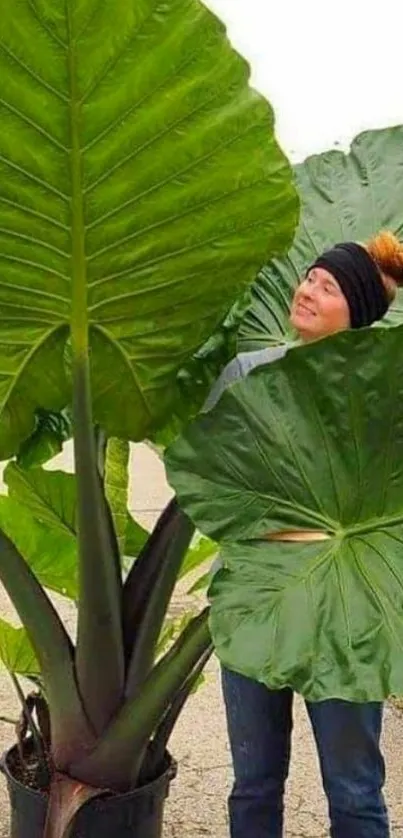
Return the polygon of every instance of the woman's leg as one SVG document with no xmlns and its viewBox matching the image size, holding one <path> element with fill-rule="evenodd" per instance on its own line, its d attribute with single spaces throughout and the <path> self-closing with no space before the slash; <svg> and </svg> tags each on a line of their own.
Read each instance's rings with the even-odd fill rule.
<svg viewBox="0 0 403 838">
<path fill-rule="evenodd" d="M 283 798 L 285 781 L 288 773 L 292 724 L 292 694 L 290 690 L 270 691 L 264 685 L 223 668 L 222 673 L 222 684 L 227 717 L 228 730 L 233 762 L 235 780 L 229 803 L 231 838 L 282 838 L 283 820 Z"/>
<path fill-rule="evenodd" d="M 357 704 L 339 700 L 330 700 L 317 703 L 308 703 L 307 707 L 313 728 L 319 755 L 324 787 L 328 799 L 332 838 L 390 838 L 388 818 L 382 792 L 385 776 L 384 762 L 380 749 L 380 739 L 382 724 L 382 705 L 378 703 Z"/>
</svg>

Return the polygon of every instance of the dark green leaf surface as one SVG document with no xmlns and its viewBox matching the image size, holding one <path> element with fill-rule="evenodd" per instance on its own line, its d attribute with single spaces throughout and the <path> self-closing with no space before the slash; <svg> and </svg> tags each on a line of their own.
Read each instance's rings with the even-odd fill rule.
<svg viewBox="0 0 403 838">
<path fill-rule="evenodd" d="M 380 700 L 403 689 L 403 327 L 347 332 L 312 345 L 289 350 L 285 358 L 253 372 L 243 381 L 230 387 L 213 410 L 197 419 L 167 453 L 168 475 L 183 508 L 205 534 L 222 542 L 224 567 L 212 583 L 212 632 L 218 655 L 226 665 L 277 688 L 289 684 L 309 699 L 318 700 L 335 696 L 355 701 Z M 266 535 L 290 531 L 316 530 L 328 539 L 304 544 L 267 542 Z"/>
<path fill-rule="evenodd" d="M 36 413 L 35 419 L 36 421 L 35 428 L 32 434 L 21 446 L 17 458 L 18 464 L 25 468 L 29 468 L 39 466 L 47 462 L 61 452 L 64 443 L 72 437 L 72 424 L 68 409 L 57 413 L 40 409 Z"/>
<path fill-rule="evenodd" d="M 349 155 L 335 150 L 310 157 L 303 163 L 295 167 L 296 181 L 301 199 L 301 214 L 300 223 L 291 249 L 284 259 L 275 259 L 262 271 L 252 287 L 252 303 L 241 324 L 238 344 L 241 351 L 259 349 L 271 344 L 288 343 L 294 338 L 288 322 L 289 307 L 293 293 L 301 277 L 319 254 L 340 241 L 352 240 L 362 242 L 384 229 L 392 230 L 398 237 L 403 238 L 403 180 L 400 175 L 403 164 L 403 126 L 366 132 L 354 139 Z M 402 301 L 400 297 L 387 319 L 394 325 L 403 320 Z"/>
<path fill-rule="evenodd" d="M 0 123 L 0 457 L 7 458 L 33 430 L 35 407 L 57 410 L 71 400 L 62 362 L 71 319 L 71 284 L 81 284 L 80 299 L 87 305 L 90 324 L 94 418 L 109 435 L 140 440 L 163 420 L 173 402 L 177 370 L 205 340 L 224 315 L 233 297 L 251 280 L 267 257 L 288 247 L 297 218 L 297 201 L 289 164 L 274 140 L 272 111 L 264 99 L 248 87 L 249 67 L 231 48 L 220 21 L 196 0 L 20 0 L 2 7 L 0 34 Z"/>
</svg>

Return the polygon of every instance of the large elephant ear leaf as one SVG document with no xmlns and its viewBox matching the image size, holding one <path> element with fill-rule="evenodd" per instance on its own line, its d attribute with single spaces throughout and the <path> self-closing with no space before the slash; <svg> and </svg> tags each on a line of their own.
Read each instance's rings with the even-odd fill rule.
<svg viewBox="0 0 403 838">
<path fill-rule="evenodd" d="M 69 385 L 63 373 L 64 350 L 72 317 L 71 288 L 89 312 L 94 416 L 110 436 L 141 440 L 163 421 L 175 396 L 176 373 L 219 323 L 235 296 L 252 280 L 261 264 L 290 245 L 297 218 L 298 204 L 291 168 L 274 139 L 272 110 L 265 100 L 248 86 L 249 68 L 228 43 L 222 23 L 197 0 L 23 0 L 3 7 L 0 34 L 0 75 L 2 80 L 0 150 L 0 457 L 7 458 L 33 430 L 35 406 L 56 411 L 69 400 Z"/>
<path fill-rule="evenodd" d="M 295 167 L 295 176 L 301 200 L 301 218 L 292 247 L 284 259 L 275 259 L 261 271 L 252 288 L 252 302 L 240 326 L 238 344 L 240 351 L 260 349 L 269 345 L 292 342 L 293 336 L 288 320 L 291 298 L 302 275 L 319 254 L 336 243 L 349 240 L 362 242 L 384 229 L 392 230 L 398 237 L 403 237 L 403 181 L 400 174 L 403 164 L 403 126 L 366 132 L 355 139 L 348 154 L 335 150 L 311 157 Z M 403 321 L 403 301 L 401 294 L 385 320 L 392 325 Z"/>
<path fill-rule="evenodd" d="M 403 692 L 403 326 L 390 329 L 349 331 L 312 345 L 290 349 L 282 360 L 258 369 L 226 391 L 212 412 L 200 416 L 166 454 L 169 479 L 185 511 L 205 534 L 222 542 L 224 566 L 213 582 L 211 627 L 218 655 L 227 666 L 279 689 L 289 685 L 313 701 L 333 697 L 354 701 L 381 700 L 391 693 Z M 302 544 L 272 540 L 280 535 L 288 540 L 290 532 L 309 533 L 309 541 Z"/>
</svg>

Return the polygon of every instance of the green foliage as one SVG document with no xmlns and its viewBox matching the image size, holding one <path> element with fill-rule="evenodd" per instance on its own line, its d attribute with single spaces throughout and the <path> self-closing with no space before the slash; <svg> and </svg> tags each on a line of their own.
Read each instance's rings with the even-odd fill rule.
<svg viewBox="0 0 403 838">
<path fill-rule="evenodd" d="M 25 468 L 13 461 L 5 468 L 4 477 L 9 496 L 0 496 L 0 524 L 5 533 L 14 541 L 44 587 L 76 601 L 78 595 L 77 556 L 76 484 L 74 475 L 61 471 L 52 471 L 41 467 Z M 177 580 L 196 572 L 215 554 L 217 548 L 213 541 L 196 534 L 184 556 Z M 151 534 L 133 518 L 126 508 L 126 523 L 124 567 L 127 571 L 135 561 Z M 117 441 L 113 440 L 113 447 L 108 447 L 109 468 L 115 473 L 115 469 L 122 469 L 122 462 L 114 459 Z M 126 501 L 126 489 L 123 494 L 112 499 L 118 518 L 122 519 Z M 120 483 L 127 487 L 129 479 L 129 464 L 125 459 L 125 470 L 120 471 Z M 111 485 L 107 496 L 111 504 Z M 59 559 L 54 561 L 55 554 Z"/>
<path fill-rule="evenodd" d="M 76 602 L 78 595 L 77 530 L 75 476 L 61 471 L 52 471 L 37 467 L 24 469 L 20 464 L 10 463 L 5 470 L 4 475 L 9 497 L 0 496 L 0 526 L 17 547 L 43 586 Z M 38 676 L 40 670 L 24 628 L 17 628 L 0 619 L 0 660 L 9 671 L 17 674 Z M 217 548 L 213 541 L 196 534 L 184 555 L 178 577 L 178 581 L 197 574 L 214 555 Z M 112 445 L 107 444 L 107 460 L 111 478 L 108 494 L 110 500 L 115 486 L 127 487 L 129 479 L 128 461 L 125 454 L 126 446 L 113 439 Z M 126 571 L 133 565 L 150 535 L 126 510 L 125 554 L 123 564 Z M 183 612 L 177 617 L 166 616 L 156 648 L 156 653 L 159 657 L 180 634 L 195 613 L 191 608 L 184 606 Z M 118 520 L 122 520 L 122 509 L 126 509 L 126 490 L 114 493 L 113 504 Z M 205 588 L 209 577 L 207 573 L 198 576 L 186 593 L 191 593 Z"/>
<path fill-rule="evenodd" d="M 164 423 L 181 396 L 175 380 L 180 369 L 222 320 L 230 303 L 252 279 L 268 255 L 281 252 L 290 242 L 297 215 L 297 200 L 288 163 L 274 140 L 272 111 L 264 99 L 248 87 L 249 67 L 231 48 L 218 19 L 196 0 L 171 0 L 154 11 L 154 0 L 107 0 L 94 6 L 93 0 L 23 2 L 3 9 L 0 42 L 0 75 L 3 80 L 0 147 L 0 243 L 2 284 L 0 290 L 0 363 L 5 375 L 0 385 L 0 458 L 8 457 L 33 430 L 37 407 L 54 411 L 70 403 L 70 387 L 65 365 L 65 351 L 71 325 L 88 313 L 95 421 L 111 436 L 140 440 Z"/>
<path fill-rule="evenodd" d="M 0 496 L 0 526 L 17 547 L 41 583 L 51 590 L 76 599 L 78 591 L 76 530 L 76 505 L 74 476 L 59 471 L 55 472 L 46 471 L 41 468 L 24 469 L 12 462 L 6 468 L 4 476 L 9 492 L 9 497 Z"/>
<path fill-rule="evenodd" d="M 11 673 L 28 677 L 39 675 L 39 667 L 32 647 L 28 639 L 26 632 L 23 628 L 18 628 L 11 625 L 0 618 L 0 660 L 7 670 Z"/>
<path fill-rule="evenodd" d="M 203 345 L 193 355 L 186 364 L 179 369 L 177 376 L 177 386 L 180 393 L 180 397 L 169 419 L 157 433 L 153 435 L 153 440 L 159 447 L 163 448 L 172 442 L 179 434 L 190 419 L 194 418 L 202 407 L 211 388 L 222 370 L 237 352 L 237 340 L 239 328 L 251 302 L 251 293 L 249 288 L 235 302 L 227 313 L 223 321 Z"/>
<path fill-rule="evenodd" d="M 284 358 L 260 369 L 229 388 L 212 411 L 199 417 L 166 454 L 169 478 L 184 509 L 205 534 L 220 541 L 224 568 L 216 574 L 211 587 L 213 640 L 219 656 L 225 665 L 276 688 L 291 686 L 311 701 L 337 697 L 352 701 L 376 701 L 402 692 L 403 579 L 402 551 L 403 535 L 403 378 L 402 327 L 345 332 L 312 345 L 290 349 Z M 271 536 L 311 530 L 324 541 L 311 536 L 307 543 L 272 541 Z"/>
<path fill-rule="evenodd" d="M 35 466 L 39 466 L 47 462 L 62 451 L 63 444 L 71 438 L 72 434 L 72 420 L 68 409 L 58 412 L 47 411 L 42 409 L 38 409 L 35 414 L 35 425 L 34 430 L 30 437 L 22 443 L 18 452 L 18 462 L 22 467 L 27 468 Z"/>
<path fill-rule="evenodd" d="M 11 538 L 0 528 L 0 576 L 22 620 L 38 662 L 49 707 L 52 734 L 51 755 L 55 770 L 96 788 L 120 791 L 137 786 L 153 737 L 158 739 L 152 762 L 157 773 L 168 732 L 211 651 L 207 610 L 193 618 L 167 651 L 158 657 L 160 630 L 172 588 L 194 531 L 188 519 L 174 504 L 164 513 L 123 583 L 120 564 L 124 538 L 140 543 L 144 534 L 129 520 L 125 533 L 124 478 L 106 500 L 98 442 L 103 435 L 129 441 L 149 438 L 177 412 L 183 418 L 194 409 L 192 397 L 182 410 L 178 374 L 203 345 L 269 256 L 281 253 L 290 243 L 299 211 L 290 166 L 274 139 L 272 111 L 265 100 L 249 87 L 249 66 L 231 49 L 221 22 L 197 0 L 25 0 L 3 8 L 0 35 L 0 73 L 2 80 L 0 154 L 0 458 L 15 455 L 29 437 L 25 461 L 38 463 L 54 444 L 54 437 L 36 438 L 38 418 L 72 408 L 75 452 L 75 478 L 34 469 L 27 480 L 14 464 L 7 473 L 11 496 L 3 500 L 11 531 L 17 506 L 35 536 Z M 78 560 L 68 588 L 78 594 L 78 634 L 73 645 L 41 583 L 63 556 L 63 574 L 74 553 Z M 64 834 L 88 790 L 56 773 L 52 781 L 46 838 Z M 141 582 L 133 626 L 127 618 L 127 589 L 133 580 Z M 40 534 L 46 533 L 53 559 L 39 555 Z M 130 695 L 131 675 L 140 688 Z"/>
<path fill-rule="evenodd" d="M 201 568 L 209 560 L 214 556 L 217 551 L 217 546 L 215 542 L 208 538 L 203 537 L 196 533 L 193 543 L 190 547 L 185 555 L 179 574 L 178 579 L 179 581 L 188 575 L 193 573 Z M 195 590 L 194 586 L 190 589 L 189 593 Z"/>
</svg>

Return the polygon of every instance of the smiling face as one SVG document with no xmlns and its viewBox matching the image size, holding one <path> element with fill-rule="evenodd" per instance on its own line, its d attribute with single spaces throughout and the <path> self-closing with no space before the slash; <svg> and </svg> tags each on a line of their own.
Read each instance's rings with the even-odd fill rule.
<svg viewBox="0 0 403 838">
<path fill-rule="evenodd" d="M 347 302 L 336 280 L 325 268 L 314 267 L 308 273 L 295 292 L 291 307 L 290 322 L 297 331 L 301 339 L 306 342 L 318 339 L 350 327 L 350 316 Z"/>
</svg>

